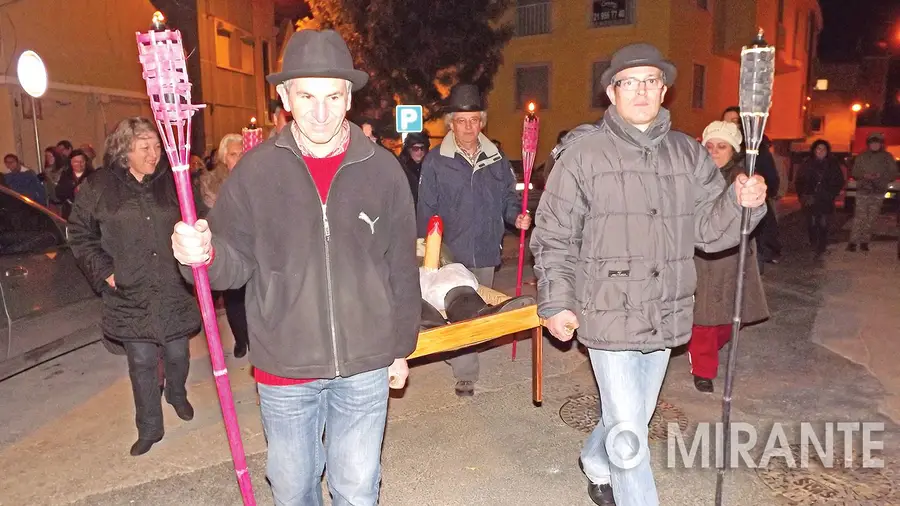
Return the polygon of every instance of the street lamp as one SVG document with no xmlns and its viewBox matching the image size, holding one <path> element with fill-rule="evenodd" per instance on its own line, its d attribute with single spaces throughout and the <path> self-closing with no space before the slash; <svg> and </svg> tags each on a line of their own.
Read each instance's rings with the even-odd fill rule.
<svg viewBox="0 0 900 506">
<path fill-rule="evenodd" d="M 36 98 L 43 96 L 47 89 L 48 85 L 48 77 L 45 66 L 39 55 L 35 51 L 27 50 L 18 58 L 17 69 L 17 76 L 20 83 L 25 92 L 31 96 L 32 114 L 37 154 L 36 165 L 39 171 L 43 172 L 42 150 L 38 131 L 36 107 Z"/>
<path fill-rule="evenodd" d="M 857 128 L 858 113 L 862 110 L 863 106 L 861 103 L 854 103 L 851 107 L 852 114 L 851 135 L 850 148 L 852 152 L 855 136 Z"/>
</svg>

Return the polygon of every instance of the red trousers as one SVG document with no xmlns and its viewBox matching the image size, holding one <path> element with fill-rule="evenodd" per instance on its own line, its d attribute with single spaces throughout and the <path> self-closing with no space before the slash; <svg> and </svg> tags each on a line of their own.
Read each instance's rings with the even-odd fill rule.
<svg viewBox="0 0 900 506">
<path fill-rule="evenodd" d="M 719 360 L 719 350 L 731 339 L 731 325 L 707 326 L 693 325 L 692 334 L 688 347 L 689 358 L 691 365 L 691 373 L 695 376 L 707 379 L 714 379 L 717 375 Z"/>
</svg>

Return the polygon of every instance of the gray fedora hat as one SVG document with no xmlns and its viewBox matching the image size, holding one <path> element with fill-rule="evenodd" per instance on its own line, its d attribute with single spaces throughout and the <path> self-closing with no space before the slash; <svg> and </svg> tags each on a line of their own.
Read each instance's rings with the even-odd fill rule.
<svg viewBox="0 0 900 506">
<path fill-rule="evenodd" d="M 658 68 L 664 73 L 666 86 L 672 86 L 677 76 L 677 68 L 671 61 L 665 59 L 661 53 L 655 46 L 645 43 L 634 43 L 621 48 L 613 55 L 610 66 L 604 71 L 601 77 L 601 84 L 604 89 L 610 85 L 614 77 L 620 72 L 630 68 L 647 66 Z"/>
<path fill-rule="evenodd" d="M 285 50 L 282 68 L 281 72 L 268 75 L 266 80 L 273 85 L 279 85 L 290 79 L 308 77 L 322 77 L 343 79 L 352 83 L 352 89 L 357 90 L 365 86 L 369 78 L 368 74 L 353 67 L 353 58 L 346 43 L 338 33 L 332 30 L 302 30 L 292 35 Z"/>
<path fill-rule="evenodd" d="M 485 110 L 482 96 L 477 86 L 470 84 L 457 84 L 451 90 L 450 94 L 445 103 L 444 112 L 479 112 Z"/>
</svg>

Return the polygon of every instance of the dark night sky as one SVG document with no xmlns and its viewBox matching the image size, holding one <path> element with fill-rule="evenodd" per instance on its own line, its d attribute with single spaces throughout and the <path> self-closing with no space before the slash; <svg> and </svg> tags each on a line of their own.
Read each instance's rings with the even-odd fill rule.
<svg viewBox="0 0 900 506">
<path fill-rule="evenodd" d="M 824 21 L 824 28 L 820 36 L 819 58 L 826 61 L 843 60 L 853 60 L 860 55 L 880 52 L 878 42 L 883 40 L 889 42 L 894 54 L 900 54 L 900 0 L 820 0 Z"/>
</svg>

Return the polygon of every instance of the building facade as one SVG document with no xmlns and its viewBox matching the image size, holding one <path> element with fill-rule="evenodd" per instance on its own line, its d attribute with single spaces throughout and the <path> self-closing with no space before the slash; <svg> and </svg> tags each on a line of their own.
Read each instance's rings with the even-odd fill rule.
<svg viewBox="0 0 900 506">
<path fill-rule="evenodd" d="M 852 147 L 857 135 L 857 126 L 876 125 L 881 123 L 883 111 L 887 100 L 887 82 L 890 65 L 890 57 L 867 57 L 858 62 L 848 63 L 821 63 L 816 65 L 814 71 L 813 88 L 808 97 L 809 122 L 808 135 L 804 140 L 793 145 L 792 150 L 796 152 L 808 150 L 810 145 L 817 139 L 827 140 L 832 146 L 833 151 L 837 153 L 847 153 L 854 151 Z"/>
<path fill-rule="evenodd" d="M 633 42 L 653 43 L 678 66 L 678 79 L 667 93 L 665 105 L 672 111 L 674 127 L 698 137 L 707 123 L 719 118 L 725 108 L 738 102 L 739 57 L 741 48 L 751 42 L 760 26 L 765 30 L 767 42 L 776 46 L 777 63 L 774 102 L 766 132 L 771 138 L 786 141 L 806 138 L 806 98 L 811 79 L 810 65 L 815 59 L 815 49 L 822 22 L 818 0 L 518 0 L 508 18 L 516 26 L 516 35 L 504 50 L 504 63 L 497 75 L 489 99 L 489 135 L 500 140 L 513 159 L 521 143 L 521 124 L 527 102 L 537 102 L 542 130 L 537 160 L 543 160 L 555 144 L 558 131 L 599 120 L 609 103 L 598 82 L 616 49 Z"/>
<path fill-rule="evenodd" d="M 29 168 L 40 166 L 37 156 L 31 110 L 31 99 L 21 87 L 16 76 L 16 63 L 23 50 L 35 50 L 45 62 L 49 79 L 48 92 L 36 102 L 39 137 L 43 147 L 48 147 L 63 139 L 70 140 L 74 145 L 91 144 L 102 158 L 104 140 L 120 120 L 130 116 L 151 114 L 137 54 L 135 32 L 148 30 L 153 12 L 160 9 L 169 19 L 170 27 L 183 31 L 194 90 L 194 101 L 209 104 L 195 124 L 194 147 L 195 152 L 208 152 L 225 132 L 238 132 L 255 115 L 264 125 L 267 91 L 263 74 L 275 51 L 274 13 L 273 0 L 197 0 L 191 3 L 141 0 L 110 2 L 91 0 L 30 0 L 26 2 L 9 2 L 0 6 L 0 146 L 0 152 L 17 154 Z M 170 14 L 165 7 L 177 4 L 184 12 Z"/>
</svg>

